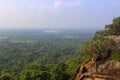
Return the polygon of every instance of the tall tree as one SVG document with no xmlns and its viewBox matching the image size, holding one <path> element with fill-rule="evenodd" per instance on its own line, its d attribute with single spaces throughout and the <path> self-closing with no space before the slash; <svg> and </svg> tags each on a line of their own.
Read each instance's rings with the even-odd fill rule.
<svg viewBox="0 0 120 80">
<path fill-rule="evenodd" d="M 52 72 L 52 76 L 51 80 L 68 80 L 69 77 L 68 76 L 66 73 L 67 65 L 64 63 L 59 63 L 53 68 Z"/>
</svg>

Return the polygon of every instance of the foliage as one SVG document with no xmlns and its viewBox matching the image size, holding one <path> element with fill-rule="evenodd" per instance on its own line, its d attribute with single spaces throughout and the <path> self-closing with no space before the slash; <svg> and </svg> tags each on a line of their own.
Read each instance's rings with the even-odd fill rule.
<svg viewBox="0 0 120 80">
<path fill-rule="evenodd" d="M 98 58 L 103 59 L 110 56 L 111 56 L 112 59 L 115 59 L 120 61 L 119 56 L 120 58 L 120 53 L 119 48 L 116 52 L 115 42 L 112 40 L 105 38 L 105 36 L 114 35 L 120 35 L 120 17 L 117 17 L 113 19 L 113 23 L 105 26 L 105 30 L 100 31 L 96 32 L 93 38 L 90 42 L 86 42 L 81 48 L 81 46 L 84 42 L 90 40 L 93 35 L 92 34 L 68 31 L 59 33 L 49 33 L 49 34 L 42 31 L 25 31 L 9 32 L 9 30 L 6 34 L 5 32 L 0 32 L 0 80 L 69 80 L 75 72 L 79 66 L 87 60 L 91 59 L 92 56 L 96 61 Z"/>
<path fill-rule="evenodd" d="M 72 77 L 73 77 L 73 76 L 76 72 L 77 70 L 80 66 L 81 65 L 87 61 L 91 58 L 89 55 L 84 52 L 85 48 L 84 45 L 88 43 L 86 41 L 81 48 L 76 52 L 76 55 L 67 60 L 66 63 L 68 66 L 67 70 L 66 70 L 68 74 Z"/>
<path fill-rule="evenodd" d="M 99 57 L 99 59 L 103 59 L 107 57 L 110 57 L 113 50 L 114 50 L 115 46 L 116 43 L 112 40 L 110 39 L 102 38 L 104 39 L 99 39 L 91 41 L 91 42 L 84 46 L 86 47 L 84 48 L 85 50 L 84 49 L 85 53 L 86 53 L 90 55 L 92 57 L 93 57 L 94 60 L 97 60 Z"/>
<path fill-rule="evenodd" d="M 73 75 L 77 68 L 82 62 L 82 57 L 80 58 L 73 58 L 77 56 L 78 56 L 78 51 L 80 48 L 83 42 L 88 40 L 91 38 L 92 34 L 86 34 L 75 32 L 74 33 L 68 32 L 53 34 L 49 34 L 41 32 L 36 32 L 38 31 L 32 32 L 22 31 L 20 31 L 15 32 L 0 32 L 0 74 L 0 80 L 3 80 L 7 78 L 7 80 L 11 79 L 18 80 L 55 80 L 60 79 L 62 80 L 70 78 Z M 79 52 L 79 54 L 82 54 L 82 52 Z M 60 63 L 61 61 L 65 63 Z M 70 36 L 72 37 L 68 37 L 68 35 Z M 55 77 L 58 76 L 57 78 Z"/>
<path fill-rule="evenodd" d="M 91 59 L 92 56 L 96 61 L 98 58 L 103 59 L 110 56 L 111 56 L 112 59 L 115 59 L 120 61 L 119 56 L 120 58 L 120 53 L 119 48 L 116 52 L 115 42 L 112 40 L 105 38 L 105 36 L 114 35 L 120 35 L 120 17 L 117 17 L 113 19 L 113 23 L 109 25 L 106 25 L 105 30 L 100 31 L 96 32 L 93 38 L 90 42 L 86 42 L 81 48 L 81 46 L 85 41 L 89 41 L 93 35 L 85 33 L 75 32 L 68 31 L 54 34 L 55 33 L 49 33 L 49 34 L 42 31 L 30 31 L 10 32 L 4 33 L 6 32 L 0 32 L 0 80 L 69 80 L 75 72 L 79 66 L 87 60 Z"/>
<path fill-rule="evenodd" d="M 120 52 L 116 52 L 114 54 L 114 51 L 116 51 L 117 48 L 119 50 L 117 46 L 116 45 L 116 41 L 108 38 L 109 37 L 112 35 L 113 36 L 119 36 L 120 34 L 120 17 L 117 17 L 113 19 L 113 23 L 105 26 L 105 30 L 98 31 L 96 32 L 92 42 L 89 43 L 89 45 L 87 45 L 86 49 L 86 53 L 92 54 L 92 56 L 99 57 L 104 57 L 109 54 L 106 53 L 111 53 L 112 50 L 112 58 L 113 58 L 116 59 L 114 58 L 118 59 L 119 55 L 118 53 Z"/>
<path fill-rule="evenodd" d="M 120 61 L 120 50 L 116 50 L 112 56 L 110 57 L 114 60 Z"/>
<path fill-rule="evenodd" d="M 114 35 L 120 35 L 120 17 L 117 17 L 113 19 L 113 23 L 105 26 L 105 30 L 101 30 L 96 32 L 94 38 L 96 39 L 97 38 L 101 38 L 105 36 Z"/>
<path fill-rule="evenodd" d="M 69 78 L 69 76 L 66 72 L 66 70 L 68 66 L 66 64 L 62 63 L 59 63 L 55 66 L 54 67 L 52 71 L 52 76 L 51 80 L 68 80 Z"/>
<path fill-rule="evenodd" d="M 50 74 L 48 73 L 49 71 L 49 69 L 45 66 L 37 64 L 32 63 L 32 64 L 26 66 L 21 72 L 20 80 L 50 80 Z"/>
<path fill-rule="evenodd" d="M 119 17 L 115 17 L 113 20 L 113 24 L 119 25 L 120 23 L 120 15 Z"/>
<path fill-rule="evenodd" d="M 8 74 L 4 74 L 0 76 L 0 80 L 15 80 Z"/>
</svg>

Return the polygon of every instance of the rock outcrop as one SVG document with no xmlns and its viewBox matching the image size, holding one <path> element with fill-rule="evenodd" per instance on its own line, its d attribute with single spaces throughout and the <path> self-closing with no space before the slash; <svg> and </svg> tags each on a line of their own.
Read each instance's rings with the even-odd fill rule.
<svg viewBox="0 0 120 80">
<path fill-rule="evenodd" d="M 116 42 L 116 46 L 120 49 L 120 36 L 112 35 L 108 36 L 103 37 L 106 38 L 114 40 Z"/>
<path fill-rule="evenodd" d="M 109 60 L 103 61 L 96 63 L 95 61 L 91 61 L 91 60 L 87 62 L 83 65 L 81 66 L 80 66 L 73 78 L 72 80 L 120 80 L 120 62 L 113 60 Z"/>
</svg>

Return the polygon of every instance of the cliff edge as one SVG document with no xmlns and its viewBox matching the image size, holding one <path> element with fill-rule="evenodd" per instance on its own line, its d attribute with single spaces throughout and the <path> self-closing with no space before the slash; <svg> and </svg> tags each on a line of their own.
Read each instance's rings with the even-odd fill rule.
<svg viewBox="0 0 120 80">
<path fill-rule="evenodd" d="M 77 71 L 76 72 L 76 73 L 72 79 L 73 80 L 120 80 L 120 17 L 117 17 L 112 20 L 113 22 L 114 23 L 105 26 L 105 30 L 101 30 L 96 32 L 94 37 L 92 41 L 86 46 L 88 47 L 85 47 L 85 51 L 87 51 L 84 53 L 88 53 L 85 55 L 91 55 L 92 60 L 87 61 L 86 63 L 79 67 Z"/>
<path fill-rule="evenodd" d="M 120 62 L 118 61 L 112 60 L 108 60 L 97 63 L 91 60 L 87 62 L 83 65 L 81 66 L 80 66 L 73 78 L 72 80 L 120 80 Z"/>
</svg>

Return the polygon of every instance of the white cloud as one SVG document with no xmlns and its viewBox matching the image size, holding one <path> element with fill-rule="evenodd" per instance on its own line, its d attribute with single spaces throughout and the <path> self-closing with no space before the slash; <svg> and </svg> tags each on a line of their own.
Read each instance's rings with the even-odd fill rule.
<svg viewBox="0 0 120 80">
<path fill-rule="evenodd" d="M 81 4 L 80 0 L 77 1 L 69 2 L 65 4 L 66 7 L 70 7 L 79 6 Z"/>
<path fill-rule="evenodd" d="M 68 8 L 77 7 L 81 5 L 81 1 L 79 0 L 72 0 L 68 1 L 62 0 L 55 0 L 50 3 L 41 3 L 43 4 L 39 3 L 32 3 L 27 5 L 27 6 L 30 11 L 41 10 L 39 11 L 46 10 L 51 10 L 58 9 L 63 8 L 61 9 Z"/>
<path fill-rule="evenodd" d="M 63 0 L 56 0 L 53 4 L 54 7 L 57 8 L 62 7 L 64 3 Z"/>
<path fill-rule="evenodd" d="M 54 8 L 66 8 L 79 6 L 81 4 L 80 0 L 76 0 L 70 1 L 65 2 L 65 0 L 55 0 L 54 4 L 53 5 Z"/>
</svg>

